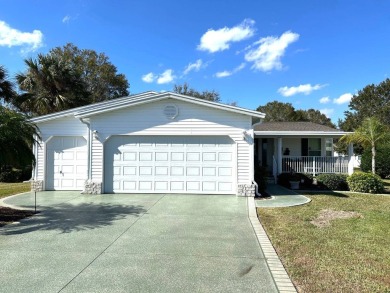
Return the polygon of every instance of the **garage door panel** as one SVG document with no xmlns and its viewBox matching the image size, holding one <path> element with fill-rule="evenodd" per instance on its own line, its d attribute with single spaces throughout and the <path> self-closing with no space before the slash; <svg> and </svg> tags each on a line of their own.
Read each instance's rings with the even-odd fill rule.
<svg viewBox="0 0 390 293">
<path fill-rule="evenodd" d="M 123 155 L 123 160 L 126 161 L 136 161 L 137 159 L 137 153 L 135 152 L 124 152 Z"/>
<path fill-rule="evenodd" d="M 162 176 L 166 175 L 164 176 L 168 175 L 168 167 L 158 166 L 156 167 L 155 168 L 155 175 L 158 176 L 162 175 Z"/>
<path fill-rule="evenodd" d="M 137 173 L 137 167 L 135 166 L 124 166 L 123 169 L 123 175 L 136 175 Z"/>
<path fill-rule="evenodd" d="M 201 182 L 199 181 L 188 181 L 187 184 L 187 191 L 194 192 L 200 192 L 201 190 Z"/>
<path fill-rule="evenodd" d="M 169 183 L 168 181 L 156 181 L 155 184 L 155 190 L 158 191 L 168 191 L 168 187 Z"/>
<path fill-rule="evenodd" d="M 152 161 L 153 155 L 151 152 L 140 152 L 139 155 L 139 161 Z"/>
<path fill-rule="evenodd" d="M 158 161 L 166 161 L 164 162 L 168 161 L 168 156 L 169 158 L 168 152 L 156 152 L 155 155 L 155 160 Z M 157 147 L 159 146 L 157 145 L 156 145 Z"/>
<path fill-rule="evenodd" d="M 195 136 L 191 137 L 169 136 L 113 136 L 105 143 L 105 191 L 118 193 L 135 192 L 174 192 L 209 193 L 235 193 L 233 157 L 234 142 L 228 137 L 205 137 Z"/>
<path fill-rule="evenodd" d="M 205 152 L 207 153 L 203 153 L 203 161 L 216 161 L 216 154 L 213 152 Z"/>
<path fill-rule="evenodd" d="M 171 181 L 171 190 L 174 191 L 184 191 L 184 182 L 182 181 Z"/>
<path fill-rule="evenodd" d="M 142 191 L 153 191 L 152 186 L 153 186 L 153 182 L 151 181 L 140 181 L 139 184 L 139 189 Z"/>
</svg>

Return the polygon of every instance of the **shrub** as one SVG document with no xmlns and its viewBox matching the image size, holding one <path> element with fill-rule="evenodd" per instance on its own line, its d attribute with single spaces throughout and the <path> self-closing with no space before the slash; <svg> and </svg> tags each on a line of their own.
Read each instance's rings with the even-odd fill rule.
<svg viewBox="0 0 390 293">
<path fill-rule="evenodd" d="M 350 190 L 355 192 L 374 193 L 382 193 L 384 190 L 384 185 L 380 177 L 377 175 L 370 173 L 369 173 L 358 172 L 353 174 L 347 178 L 348 185 Z"/>
<path fill-rule="evenodd" d="M 382 178 L 389 178 L 390 176 L 390 146 L 384 146 L 377 149 L 375 164 L 376 166 L 376 174 L 377 174 Z M 371 158 L 372 160 L 372 155 L 371 150 L 367 150 L 362 153 L 361 163 L 360 167 L 362 171 L 367 172 L 371 172 L 372 168 L 372 164 Z"/>
<path fill-rule="evenodd" d="M 313 180 L 313 179 L 312 175 L 308 174 L 296 173 L 282 173 L 278 175 L 278 184 L 287 188 L 290 188 L 290 181 L 299 181 L 301 187 L 311 187 Z"/>
<path fill-rule="evenodd" d="M 21 170 L 11 170 L 9 171 L 4 171 L 0 173 L 0 182 L 12 183 L 19 182 L 23 181 L 23 171 Z"/>
<path fill-rule="evenodd" d="M 327 189 L 332 190 L 346 191 L 349 190 L 347 180 L 347 175 L 343 174 L 319 174 L 316 178 L 319 186 L 324 187 Z"/>
</svg>

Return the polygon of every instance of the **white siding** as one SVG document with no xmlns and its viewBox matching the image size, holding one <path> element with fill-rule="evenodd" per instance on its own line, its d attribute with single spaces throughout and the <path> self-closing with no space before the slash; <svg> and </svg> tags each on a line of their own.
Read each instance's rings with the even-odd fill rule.
<svg viewBox="0 0 390 293">
<path fill-rule="evenodd" d="M 35 165 L 36 171 L 36 178 L 33 179 L 37 180 L 44 180 L 44 172 L 45 148 L 45 144 L 41 141 L 40 140 L 40 144 L 37 148 L 36 167 Z"/>
<path fill-rule="evenodd" d="M 166 100 L 115 111 L 90 117 L 91 123 L 91 129 L 97 131 L 100 141 L 103 142 L 111 135 L 209 135 L 228 135 L 237 143 L 237 184 L 251 184 L 253 171 L 251 167 L 253 145 L 244 140 L 243 135 L 244 130 L 248 131 L 251 130 L 251 117 L 244 115 L 211 108 L 175 100 Z M 103 149 L 101 143 L 94 140 L 93 145 L 92 166 L 93 180 L 102 181 L 103 165 Z M 170 103 L 175 104 L 179 110 L 178 116 L 173 120 L 166 118 L 163 112 L 164 106 Z"/>
<path fill-rule="evenodd" d="M 102 169 L 103 163 L 103 145 L 98 139 L 94 138 L 93 137 L 92 144 L 92 158 L 93 156 L 92 163 L 92 167 L 91 165 L 92 171 L 92 180 L 98 182 L 102 182 L 103 180 L 103 167 Z"/>
<path fill-rule="evenodd" d="M 80 120 L 73 117 L 65 117 L 37 124 L 38 127 L 43 137 L 42 137 L 45 142 L 50 136 L 82 136 L 86 137 L 88 133 L 88 129 L 86 124 L 82 123 Z"/>
</svg>

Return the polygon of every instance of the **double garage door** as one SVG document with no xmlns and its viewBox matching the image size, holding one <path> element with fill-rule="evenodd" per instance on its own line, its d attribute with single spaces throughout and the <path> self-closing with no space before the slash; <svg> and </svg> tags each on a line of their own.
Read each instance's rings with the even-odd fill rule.
<svg viewBox="0 0 390 293">
<path fill-rule="evenodd" d="M 235 193 L 235 144 L 229 137 L 201 137 L 193 136 L 189 137 L 175 136 L 113 136 L 105 143 L 104 168 L 104 184 L 106 193 L 147 193 L 151 192 L 162 193 L 196 193 L 229 194 Z"/>
</svg>

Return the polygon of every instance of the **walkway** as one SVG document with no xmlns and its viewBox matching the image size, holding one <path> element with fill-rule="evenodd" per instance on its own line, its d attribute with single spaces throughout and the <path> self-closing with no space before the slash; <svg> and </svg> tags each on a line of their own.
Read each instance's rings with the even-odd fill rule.
<svg viewBox="0 0 390 293">
<path fill-rule="evenodd" d="M 268 184 L 267 187 L 267 191 L 272 197 L 272 199 L 264 199 L 255 201 L 257 207 L 287 207 L 301 205 L 308 203 L 310 199 L 291 190 L 276 184 Z"/>
</svg>

